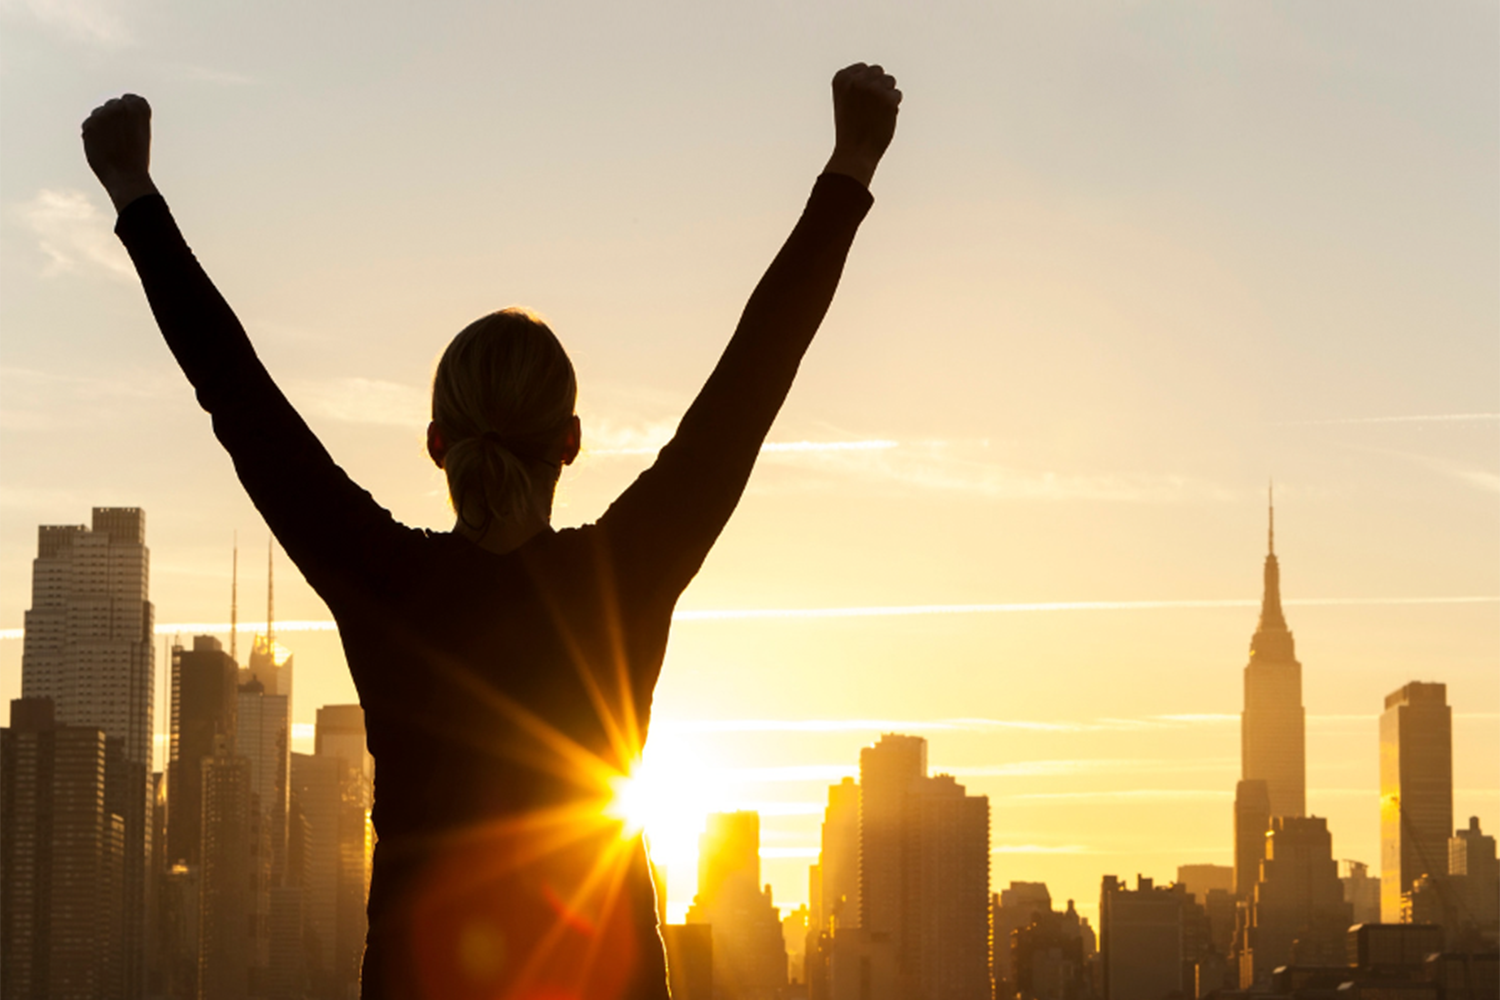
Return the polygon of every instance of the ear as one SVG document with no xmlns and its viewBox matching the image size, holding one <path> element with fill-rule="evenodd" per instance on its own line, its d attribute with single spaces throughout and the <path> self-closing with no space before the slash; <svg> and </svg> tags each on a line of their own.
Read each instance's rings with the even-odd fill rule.
<svg viewBox="0 0 1500 1000">
<path fill-rule="evenodd" d="M 427 429 L 427 452 L 439 469 L 443 468 L 447 447 L 440 430 L 435 422 L 430 422 Z"/>
<path fill-rule="evenodd" d="M 570 418 L 570 422 L 564 438 L 562 458 L 562 465 L 571 465 L 579 455 L 581 448 L 581 423 L 579 417 L 575 414 Z"/>
</svg>

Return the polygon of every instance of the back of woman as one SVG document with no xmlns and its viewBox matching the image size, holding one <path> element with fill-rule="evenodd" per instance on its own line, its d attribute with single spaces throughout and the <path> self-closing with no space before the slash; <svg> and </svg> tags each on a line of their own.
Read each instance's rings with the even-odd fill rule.
<svg viewBox="0 0 1500 1000">
<path fill-rule="evenodd" d="M 723 356 L 657 460 L 592 525 L 556 531 L 549 521 L 557 477 L 582 446 L 570 363 L 544 323 L 512 309 L 482 318 L 455 338 L 438 369 L 428 444 L 432 458 L 447 474 L 458 523 L 450 533 L 401 526 L 339 468 L 272 381 L 234 315 L 189 250 L 149 175 L 150 108 L 130 94 L 98 108 L 83 125 L 87 158 L 120 212 L 117 232 L 131 254 L 164 337 L 188 376 L 256 507 L 337 621 L 377 766 L 373 824 L 378 836 L 369 899 L 370 930 L 361 986 L 364 997 L 665 998 L 666 973 L 650 870 L 641 836 L 608 813 L 609 795 L 642 754 L 674 605 L 701 565 L 743 492 L 757 455 L 836 289 L 854 234 L 871 204 L 867 185 L 893 134 L 900 93 L 881 67 L 856 64 L 834 76 L 836 143 L 800 220 L 753 293 Z"/>
</svg>

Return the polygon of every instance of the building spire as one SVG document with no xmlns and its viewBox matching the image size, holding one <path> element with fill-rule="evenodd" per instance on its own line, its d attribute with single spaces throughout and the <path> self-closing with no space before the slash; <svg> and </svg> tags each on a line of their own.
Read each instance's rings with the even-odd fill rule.
<svg viewBox="0 0 1500 1000">
<path fill-rule="evenodd" d="M 230 625 L 230 658 L 238 664 L 237 655 L 237 531 L 234 536 L 232 564 L 231 606 Z"/>
<path fill-rule="evenodd" d="M 1279 662 L 1295 660 L 1293 642 L 1281 606 L 1279 562 L 1274 549 L 1274 483 L 1268 487 L 1268 550 L 1264 566 L 1264 584 L 1262 608 L 1258 625 L 1251 643 L 1252 657 Z"/>
<path fill-rule="evenodd" d="M 1274 479 L 1268 483 L 1268 554 L 1274 557 Z"/>
</svg>

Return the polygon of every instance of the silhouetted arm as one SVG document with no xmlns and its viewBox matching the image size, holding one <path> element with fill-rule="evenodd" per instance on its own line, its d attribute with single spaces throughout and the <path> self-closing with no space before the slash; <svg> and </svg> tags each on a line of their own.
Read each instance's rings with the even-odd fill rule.
<svg viewBox="0 0 1500 1000">
<path fill-rule="evenodd" d="M 240 322 L 192 254 L 160 194 L 137 196 L 122 211 L 115 229 L 134 262 L 152 310 L 166 342 L 195 389 L 199 403 L 211 414 L 215 434 L 230 454 L 241 482 L 284 548 L 319 592 L 337 580 L 358 576 L 372 583 L 388 577 L 374 561 L 394 555 L 376 539 L 405 531 L 340 469 L 274 382 L 254 350 Z"/>
<path fill-rule="evenodd" d="M 857 229 L 872 202 L 866 186 L 892 135 L 900 93 L 882 69 L 858 65 L 842 71 L 834 80 L 837 143 L 827 171 L 819 178 L 799 222 L 750 297 L 729 346 L 656 462 L 613 504 L 598 523 L 607 533 L 623 585 L 644 588 L 643 597 L 674 600 L 695 574 L 741 497 L 761 446 L 791 386 L 801 360 L 830 305 Z"/>
<path fill-rule="evenodd" d="M 406 531 L 345 475 L 283 395 L 257 357 L 241 324 L 190 251 L 150 176 L 151 109 L 144 99 L 128 94 L 97 107 L 81 127 L 87 160 L 120 213 L 116 229 L 132 258 L 161 332 L 213 420 L 214 431 L 231 455 L 242 483 L 285 549 L 325 599 L 340 580 L 369 585 L 399 577 L 377 561 L 395 558 L 392 541 Z"/>
<path fill-rule="evenodd" d="M 762 444 L 792 384 L 802 358 L 832 301 L 853 237 L 872 200 L 864 186 L 844 175 L 826 174 L 818 179 L 803 215 L 749 299 L 733 337 L 710 376 L 654 464 L 627 489 L 600 519 L 599 525 L 607 531 L 623 577 L 651 587 L 662 585 L 675 597 L 691 580 L 733 511 L 745 487 Z"/>
</svg>

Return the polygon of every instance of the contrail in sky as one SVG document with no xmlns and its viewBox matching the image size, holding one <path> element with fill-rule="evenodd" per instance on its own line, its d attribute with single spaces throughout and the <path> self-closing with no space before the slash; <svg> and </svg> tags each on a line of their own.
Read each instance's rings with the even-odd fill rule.
<svg viewBox="0 0 1500 1000">
<path fill-rule="evenodd" d="M 892 440 L 869 440 L 820 442 L 816 441 L 773 442 L 763 443 L 760 453 L 863 451 L 881 451 L 897 448 L 899 443 Z M 666 444 L 665 440 L 658 445 L 652 446 L 589 449 L 588 454 L 596 456 L 640 455 L 654 455 Z"/>
<path fill-rule="evenodd" d="M 697 609 L 675 611 L 672 620 L 691 622 L 778 619 L 822 619 L 1081 611 L 1252 608 L 1261 606 L 1258 598 L 1237 599 L 1040 602 L 965 604 L 940 604 L 803 608 Z M 1500 595 L 1366 598 L 1311 598 L 1283 600 L 1284 605 L 1297 607 L 1466 605 L 1500 603 Z M 155 635 L 204 634 L 228 633 L 229 622 L 180 622 L 156 624 Z M 336 623 L 330 620 L 277 620 L 276 629 L 283 633 L 337 631 Z M 265 632 L 265 622 L 241 622 L 238 629 L 243 632 Z M 22 639 L 24 628 L 0 629 L 0 640 Z"/>
<path fill-rule="evenodd" d="M 1500 421 L 1500 413 L 1466 413 L 1371 417 L 1359 417 L 1281 421 L 1271 422 L 1271 426 L 1298 426 L 1331 425 L 1419 423 L 1440 422 L 1485 422 Z"/>
</svg>

